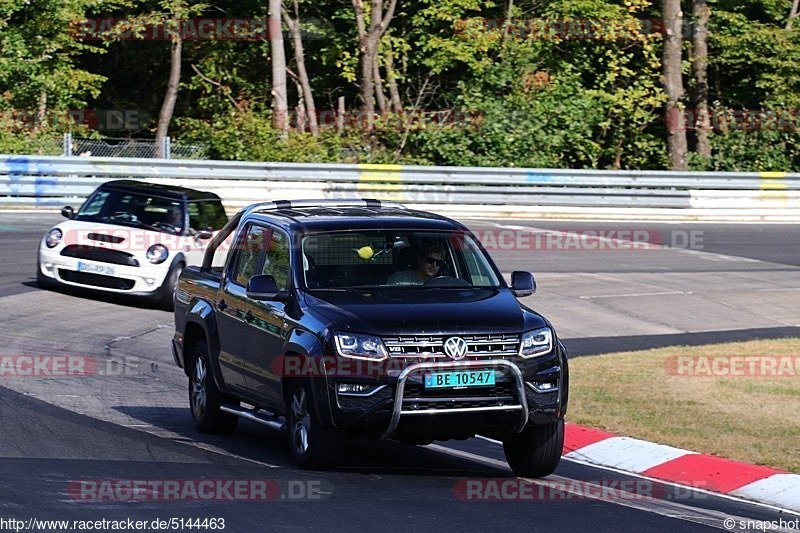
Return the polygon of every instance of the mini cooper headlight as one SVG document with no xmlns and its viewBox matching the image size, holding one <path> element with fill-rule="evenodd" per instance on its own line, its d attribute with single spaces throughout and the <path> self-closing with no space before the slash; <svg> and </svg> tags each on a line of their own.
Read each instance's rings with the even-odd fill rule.
<svg viewBox="0 0 800 533">
<path fill-rule="evenodd" d="M 537 356 L 545 355 L 551 352 L 553 348 L 553 334 L 550 328 L 545 327 L 522 334 L 522 341 L 520 347 L 520 355 L 525 358 L 529 358 Z"/>
<path fill-rule="evenodd" d="M 387 351 L 381 339 L 375 336 L 350 333 L 338 333 L 334 336 L 337 352 L 342 356 L 358 359 L 375 360 L 383 360 L 388 356 Z"/>
<path fill-rule="evenodd" d="M 154 244 L 147 249 L 146 255 L 147 259 L 153 264 L 160 264 L 164 262 L 169 255 L 169 251 L 165 245 L 159 244 Z"/>
<path fill-rule="evenodd" d="M 52 228 L 48 233 L 45 240 L 45 243 L 48 248 L 53 248 L 57 246 L 61 241 L 63 237 L 63 234 L 61 230 L 57 228 Z"/>
</svg>

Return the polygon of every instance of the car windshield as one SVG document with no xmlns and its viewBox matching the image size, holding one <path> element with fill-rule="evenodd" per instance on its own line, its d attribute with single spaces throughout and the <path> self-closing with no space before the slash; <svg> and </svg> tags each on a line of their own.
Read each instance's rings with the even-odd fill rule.
<svg viewBox="0 0 800 533">
<path fill-rule="evenodd" d="M 469 234 L 462 232 L 421 232 L 404 230 L 396 231 L 376 230 L 320 233 L 307 235 L 302 241 L 302 258 L 306 286 L 311 290 L 384 289 L 399 288 L 461 288 L 468 287 L 495 288 L 500 286 L 500 281 L 490 261 Z"/>
<path fill-rule="evenodd" d="M 144 194 L 100 189 L 95 192 L 84 204 L 75 217 L 76 220 L 93 221 L 151 229 L 165 233 L 178 234 L 182 233 L 184 227 L 185 213 L 181 201 Z"/>
</svg>

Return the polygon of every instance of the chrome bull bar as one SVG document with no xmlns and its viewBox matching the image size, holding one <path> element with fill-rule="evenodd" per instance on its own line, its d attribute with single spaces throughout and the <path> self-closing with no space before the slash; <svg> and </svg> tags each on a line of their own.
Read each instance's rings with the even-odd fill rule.
<svg viewBox="0 0 800 533">
<path fill-rule="evenodd" d="M 392 413 L 389 425 L 380 438 L 385 439 L 390 437 L 398 427 L 401 417 L 405 415 L 430 415 L 460 413 L 478 413 L 490 411 L 520 411 L 519 421 L 515 429 L 518 433 L 522 431 L 528 421 L 529 411 L 525 391 L 525 382 L 521 372 L 517 366 L 507 360 L 492 360 L 488 361 L 463 361 L 443 363 L 439 362 L 428 362 L 414 364 L 404 369 L 398 376 Z M 516 391 L 519 405 L 498 406 L 446 409 L 431 409 L 420 411 L 403 411 L 404 392 L 406 383 L 410 375 L 416 372 L 428 370 L 459 370 L 472 368 L 495 369 L 504 368 L 509 370 L 516 383 Z"/>
</svg>

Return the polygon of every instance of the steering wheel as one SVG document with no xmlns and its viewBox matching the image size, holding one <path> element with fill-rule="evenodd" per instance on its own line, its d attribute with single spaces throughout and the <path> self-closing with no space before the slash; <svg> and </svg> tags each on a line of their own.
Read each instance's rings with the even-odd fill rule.
<svg viewBox="0 0 800 533">
<path fill-rule="evenodd" d="M 454 287 L 469 287 L 470 285 L 467 281 L 457 278 L 451 276 L 442 275 L 436 276 L 427 280 L 423 284 L 423 286 L 431 286 Z"/>
<path fill-rule="evenodd" d="M 112 218 L 118 218 L 128 220 L 135 222 L 139 219 L 137 219 L 136 215 L 135 215 L 127 211 L 117 211 L 113 213 Z"/>
<path fill-rule="evenodd" d="M 161 221 L 157 221 L 152 224 L 153 227 L 156 227 L 165 229 L 176 233 L 178 232 L 178 228 L 166 222 Z"/>
</svg>

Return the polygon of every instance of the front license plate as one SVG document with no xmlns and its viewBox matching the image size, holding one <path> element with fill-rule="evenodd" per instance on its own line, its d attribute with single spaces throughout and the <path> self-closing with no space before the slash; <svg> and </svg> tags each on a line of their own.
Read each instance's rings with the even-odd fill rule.
<svg viewBox="0 0 800 533">
<path fill-rule="evenodd" d="M 424 380 L 425 388 L 450 388 L 473 387 L 479 387 L 495 385 L 495 372 L 490 370 L 483 371 L 470 371 L 430 373 L 425 375 Z"/>
<path fill-rule="evenodd" d="M 110 276 L 115 276 L 115 268 L 103 265 L 89 264 L 82 262 L 78 262 L 77 267 L 78 272 L 86 272 L 93 273 Z"/>
</svg>

